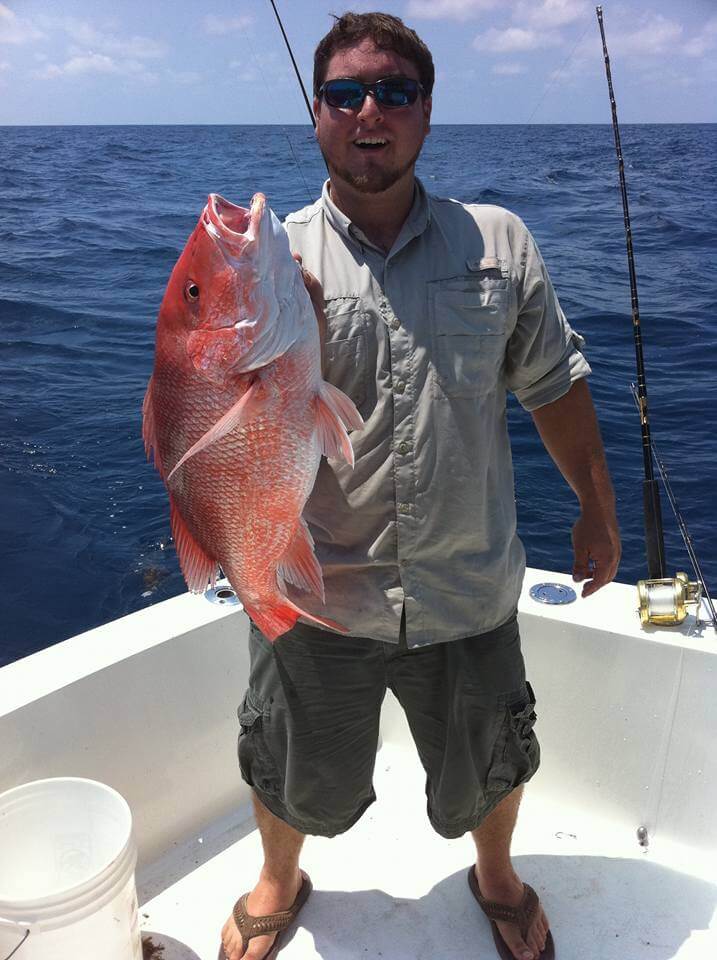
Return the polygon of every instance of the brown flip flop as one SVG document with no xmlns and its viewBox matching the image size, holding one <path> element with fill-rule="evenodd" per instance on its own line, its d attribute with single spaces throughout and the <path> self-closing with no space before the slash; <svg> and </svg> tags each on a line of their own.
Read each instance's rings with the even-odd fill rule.
<svg viewBox="0 0 717 960">
<path fill-rule="evenodd" d="M 518 924 L 521 936 L 525 940 L 539 905 L 539 900 L 535 891 L 527 884 L 523 884 L 524 894 L 522 902 L 516 907 L 487 900 L 482 896 L 473 866 L 468 870 L 468 884 L 477 902 L 491 923 L 491 929 L 496 947 L 501 960 L 514 960 L 514 956 L 502 937 L 495 921 L 499 920 Z M 555 948 L 551 931 L 548 931 L 545 948 L 539 955 L 539 960 L 555 960 Z"/>
<path fill-rule="evenodd" d="M 248 913 L 247 906 L 248 892 L 241 896 L 233 908 L 233 915 L 245 947 L 251 938 L 268 934 L 274 932 L 279 932 L 273 944 L 262 960 L 275 960 L 281 948 L 285 933 L 294 921 L 312 890 L 312 884 L 307 874 L 301 871 L 303 882 L 294 902 L 289 909 L 265 916 L 257 917 Z M 219 951 L 218 960 L 226 960 L 226 955 L 222 944 Z"/>
</svg>

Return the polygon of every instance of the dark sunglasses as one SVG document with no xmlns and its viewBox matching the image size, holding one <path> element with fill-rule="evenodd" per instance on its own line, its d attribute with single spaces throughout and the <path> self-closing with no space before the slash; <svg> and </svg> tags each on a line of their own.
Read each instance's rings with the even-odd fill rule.
<svg viewBox="0 0 717 960">
<path fill-rule="evenodd" d="M 389 77 L 367 84 L 351 78 L 340 78 L 328 80 L 321 85 L 318 91 L 318 97 L 323 97 L 328 105 L 337 108 L 356 110 L 361 107 L 368 93 L 371 93 L 377 103 L 383 107 L 394 108 L 412 105 L 417 99 L 419 92 L 425 96 L 425 92 L 421 84 L 414 79 L 403 77 Z"/>
</svg>

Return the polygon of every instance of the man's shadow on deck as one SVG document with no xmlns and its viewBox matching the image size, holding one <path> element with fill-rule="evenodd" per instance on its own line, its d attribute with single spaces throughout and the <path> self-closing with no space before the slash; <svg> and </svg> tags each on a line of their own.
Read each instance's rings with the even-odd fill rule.
<svg viewBox="0 0 717 960">
<path fill-rule="evenodd" d="M 564 960 L 671 960 L 693 932 L 708 929 L 717 903 L 717 886 L 651 862 L 601 857 L 527 855 L 512 859 L 519 875 L 537 890 L 550 921 L 556 945 L 556 957 Z M 317 954 L 324 960 L 358 960 L 363 957 L 395 960 L 471 960 L 497 957 L 489 925 L 467 887 L 467 868 L 440 881 L 421 899 L 394 898 L 379 890 L 344 892 L 315 890 L 303 910 L 299 922 L 313 937 Z M 715 943 L 690 956 L 713 960 Z M 287 956 L 296 956 L 295 949 L 287 948 Z"/>
</svg>

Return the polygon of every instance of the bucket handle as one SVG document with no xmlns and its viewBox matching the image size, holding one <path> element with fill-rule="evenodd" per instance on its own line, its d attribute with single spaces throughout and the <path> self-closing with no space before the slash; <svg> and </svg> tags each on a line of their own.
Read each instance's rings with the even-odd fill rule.
<svg viewBox="0 0 717 960">
<path fill-rule="evenodd" d="M 19 943 L 15 947 L 8 956 L 1 959 L 4 960 L 10 960 L 14 956 L 30 935 L 32 923 L 26 922 L 17 922 L 0 917 L 0 926 L 9 926 L 14 929 L 19 928 L 18 931 L 24 930 L 24 935 Z"/>
</svg>

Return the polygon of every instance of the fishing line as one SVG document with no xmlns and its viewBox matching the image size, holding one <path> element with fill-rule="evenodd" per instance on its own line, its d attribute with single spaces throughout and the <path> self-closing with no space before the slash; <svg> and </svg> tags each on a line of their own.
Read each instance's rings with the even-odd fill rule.
<svg viewBox="0 0 717 960">
<path fill-rule="evenodd" d="M 316 129 L 316 120 L 297 64 L 280 16 L 274 0 L 269 0 L 282 34 L 283 38 L 291 59 L 295 72 L 313 128 Z M 324 161 L 328 174 L 329 172 L 328 164 L 324 157 Z"/>
<path fill-rule="evenodd" d="M 275 98 L 262 67 L 260 59 L 254 49 L 248 33 L 244 33 L 244 37 L 250 52 L 250 60 L 257 68 L 261 76 L 264 87 L 273 108 L 274 115 L 278 117 L 278 106 Z M 308 185 L 302 168 L 295 153 L 293 145 L 287 132 L 282 129 L 282 132 L 286 139 L 293 159 L 304 185 L 309 204 L 313 203 L 315 199 Z"/>
<path fill-rule="evenodd" d="M 530 123 L 538 109 L 544 100 L 552 86 L 556 83 L 563 69 L 571 62 L 578 47 L 585 36 L 590 26 L 591 21 L 588 20 L 587 25 L 573 47 L 571 52 L 563 63 L 553 75 L 549 83 L 545 86 L 542 94 L 526 123 Z"/>
</svg>

